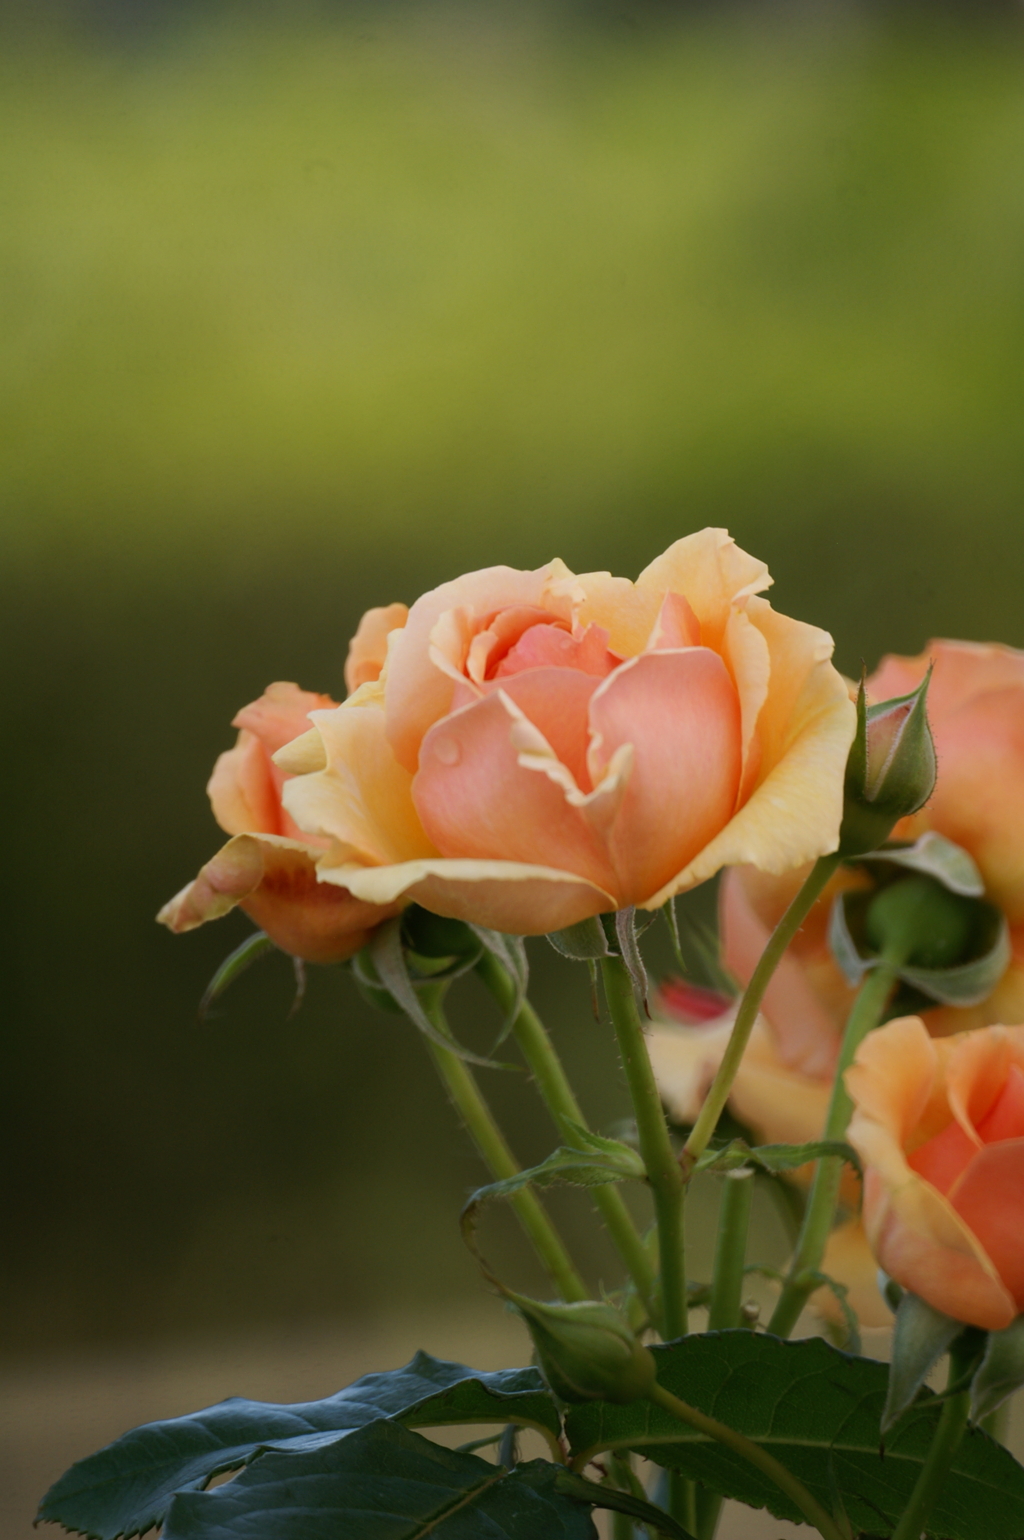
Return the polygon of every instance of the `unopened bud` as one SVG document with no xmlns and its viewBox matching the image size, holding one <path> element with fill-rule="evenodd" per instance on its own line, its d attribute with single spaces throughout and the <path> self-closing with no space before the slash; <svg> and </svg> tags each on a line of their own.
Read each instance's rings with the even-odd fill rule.
<svg viewBox="0 0 1024 1540">
<path fill-rule="evenodd" d="M 952 892 L 928 876 L 913 873 L 877 891 L 867 907 L 864 923 L 866 939 L 875 951 L 897 957 L 899 961 L 917 968 L 949 969 L 966 960 L 973 953 L 979 925 L 979 901 Z"/>
<path fill-rule="evenodd" d="M 480 953 L 480 942 L 465 922 L 436 915 L 416 904 L 412 904 L 404 912 L 402 918 L 403 941 L 418 956 L 425 958 L 445 958 L 471 955 Z"/>
<path fill-rule="evenodd" d="M 852 856 L 878 849 L 901 818 L 919 810 L 931 795 L 936 779 L 936 756 L 925 709 L 930 672 L 913 693 L 868 707 L 862 681 L 857 700 L 857 727 L 846 768 L 844 812 L 839 849 L 844 856 Z"/>
<path fill-rule="evenodd" d="M 651 1353 L 636 1337 L 619 1311 L 608 1303 L 592 1301 L 546 1304 L 506 1291 L 506 1296 L 522 1314 L 534 1343 L 539 1366 L 552 1392 L 565 1403 L 602 1400 L 625 1404 L 646 1396 L 656 1381 L 656 1363 Z"/>
</svg>

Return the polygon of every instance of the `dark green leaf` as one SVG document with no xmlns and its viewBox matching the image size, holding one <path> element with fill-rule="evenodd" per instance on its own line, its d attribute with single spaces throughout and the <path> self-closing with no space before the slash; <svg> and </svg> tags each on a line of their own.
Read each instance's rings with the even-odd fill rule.
<svg viewBox="0 0 1024 1540">
<path fill-rule="evenodd" d="M 142 1533 L 160 1522 L 174 1491 L 202 1489 L 216 1473 L 240 1468 L 261 1449 L 309 1450 L 380 1418 L 398 1419 L 410 1426 L 512 1421 L 536 1428 L 555 1440 L 560 1430 L 559 1415 L 538 1371 L 532 1368 L 482 1373 L 420 1352 L 402 1369 L 364 1376 L 336 1395 L 317 1402 L 278 1405 L 233 1398 L 184 1417 L 143 1425 L 71 1467 L 46 1494 L 39 1517 L 101 1540 Z"/>
<path fill-rule="evenodd" d="M 736 1139 L 725 1146 L 706 1150 L 694 1168 L 695 1172 L 723 1173 L 749 1166 L 768 1174 L 775 1175 L 794 1170 L 816 1160 L 828 1157 L 837 1157 L 847 1162 L 859 1173 L 861 1169 L 859 1157 L 850 1145 L 840 1141 L 814 1141 L 802 1144 L 774 1144 L 750 1147 L 743 1139 Z"/>
<path fill-rule="evenodd" d="M 879 1426 L 889 1377 L 886 1364 L 845 1354 L 819 1339 L 790 1342 L 740 1329 L 694 1336 L 654 1349 L 660 1382 L 674 1394 L 762 1445 L 804 1483 L 824 1506 L 831 1507 L 833 1479 L 855 1529 L 888 1536 L 904 1508 L 929 1449 L 941 1406 L 927 1390 L 905 1415 L 881 1455 Z M 648 1403 L 589 1403 L 568 1409 L 567 1428 L 573 1450 L 581 1460 L 604 1449 L 631 1450 L 698 1479 L 717 1492 L 795 1522 L 801 1516 L 774 1484 L 739 1456 Z M 1017 1540 L 1024 1534 L 1024 1469 L 1001 1447 L 977 1429 L 970 1429 L 951 1461 L 949 1473 L 929 1520 L 929 1534 L 940 1540 Z"/>
<path fill-rule="evenodd" d="M 266 1453 L 231 1483 L 212 1492 L 180 1494 L 173 1499 L 163 1534 L 167 1540 L 363 1540 L 484 1540 L 596 1540 L 589 1499 L 558 1489 L 561 1467 L 546 1461 L 531 1461 L 510 1472 L 470 1454 L 447 1450 L 391 1422 L 377 1421 L 358 1432 L 305 1454 Z"/>
</svg>

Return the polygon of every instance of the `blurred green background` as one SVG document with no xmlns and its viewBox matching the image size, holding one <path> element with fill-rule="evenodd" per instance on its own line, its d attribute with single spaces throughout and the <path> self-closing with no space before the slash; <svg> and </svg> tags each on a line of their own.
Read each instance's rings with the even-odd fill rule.
<svg viewBox="0 0 1024 1540">
<path fill-rule="evenodd" d="M 240 916 L 174 940 L 151 917 L 219 843 L 202 788 L 235 710 L 277 677 L 338 694 L 348 638 L 362 610 L 492 561 L 636 571 L 679 534 L 720 523 L 773 568 L 778 607 L 832 629 L 846 671 L 941 634 L 1024 643 L 1024 34 L 1016 13 L 815 5 L 794 8 L 428 5 L 5 12 L 0 53 L 0 415 L 5 841 L 3 1179 L 8 1220 L 0 1314 L 9 1356 L 306 1321 L 373 1320 L 422 1293 L 449 1306 L 479 1289 L 454 1223 L 463 1196 L 480 1178 L 411 1027 L 363 1007 L 343 970 L 314 970 L 305 1009 L 289 1022 L 290 977 L 283 958 L 261 964 L 202 1028 L 194 1007 L 215 966 L 249 928 Z M 536 990 L 597 1124 L 608 1127 L 627 1110 L 607 1031 L 593 1023 L 586 980 L 534 943 Z M 552 1141 L 520 1075 L 487 1079 L 524 1157 L 542 1157 Z M 563 1211 L 594 1279 L 616 1277 L 571 1199 Z M 536 1278 L 497 1219 L 493 1250 L 524 1283 Z M 495 1023 L 468 986 L 461 1016 L 471 1034 Z"/>
</svg>

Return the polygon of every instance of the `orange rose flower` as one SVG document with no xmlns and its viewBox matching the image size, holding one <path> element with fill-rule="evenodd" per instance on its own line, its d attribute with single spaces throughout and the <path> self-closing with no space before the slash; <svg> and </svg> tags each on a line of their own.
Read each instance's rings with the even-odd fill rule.
<svg viewBox="0 0 1024 1540">
<path fill-rule="evenodd" d="M 235 747 L 219 756 L 207 788 L 215 818 L 231 838 L 186 887 L 163 907 L 157 918 L 175 933 L 191 930 L 240 906 L 283 950 L 311 962 L 336 962 L 359 950 L 376 924 L 401 907 L 382 908 L 355 898 L 343 888 L 318 883 L 315 863 L 325 844 L 302 833 L 282 805 L 282 788 L 289 777 L 274 764 L 271 755 L 309 728 L 309 711 L 334 706 L 329 697 L 302 691 L 293 683 L 274 683 L 259 700 L 239 711 L 232 724 L 240 729 Z"/>
<path fill-rule="evenodd" d="M 868 1242 L 880 1266 L 901 1285 L 947 1315 L 985 1329 L 1002 1330 L 1024 1309 L 1024 1028 L 995 1026 L 933 1040 L 919 1017 L 893 1021 L 866 1038 L 845 1078 L 855 1109 L 848 1136 L 865 1166 L 864 1225 Z"/>
<path fill-rule="evenodd" d="M 313 711 L 315 730 L 277 755 L 277 765 L 296 774 L 284 789 L 284 805 L 301 829 L 331 843 L 317 864 L 320 879 L 380 905 L 414 899 L 439 913 L 522 934 L 540 934 L 628 904 L 654 908 L 728 864 L 743 862 L 778 873 L 836 847 L 841 814 L 842 778 L 855 719 L 844 683 L 829 662 L 833 643 L 824 632 L 777 614 L 757 593 L 771 582 L 764 567 L 737 548 L 724 531 L 707 530 L 676 543 L 633 582 L 604 573 L 575 576 L 558 560 L 532 573 L 498 567 L 465 575 L 424 595 L 390 631 L 383 611 L 360 626 L 360 685 L 342 707 Z"/>
</svg>

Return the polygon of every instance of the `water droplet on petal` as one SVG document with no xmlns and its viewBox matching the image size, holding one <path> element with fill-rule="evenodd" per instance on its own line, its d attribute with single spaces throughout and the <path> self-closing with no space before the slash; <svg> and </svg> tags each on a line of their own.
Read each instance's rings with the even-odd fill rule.
<svg viewBox="0 0 1024 1540">
<path fill-rule="evenodd" d="M 433 746 L 434 755 L 441 764 L 451 767 L 456 765 L 461 757 L 461 749 L 459 744 L 455 739 L 447 737 L 440 737 L 435 742 Z"/>
</svg>

